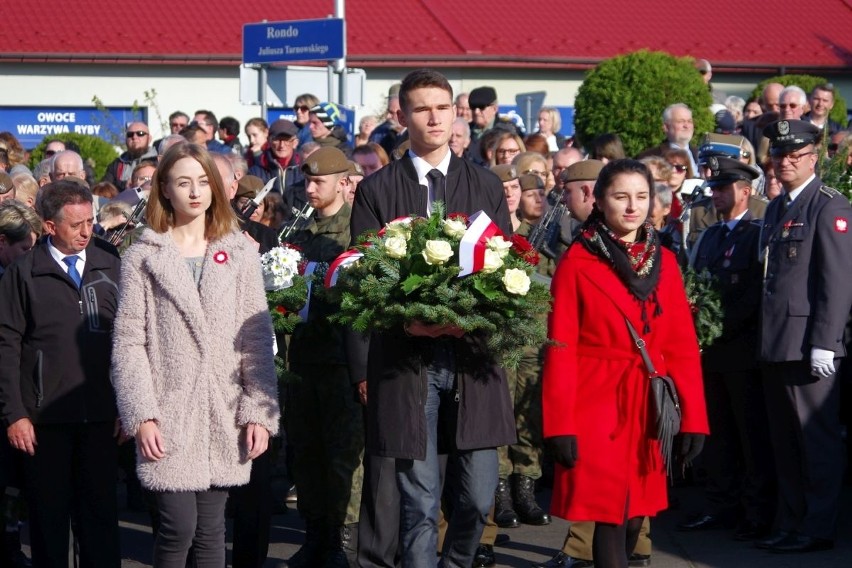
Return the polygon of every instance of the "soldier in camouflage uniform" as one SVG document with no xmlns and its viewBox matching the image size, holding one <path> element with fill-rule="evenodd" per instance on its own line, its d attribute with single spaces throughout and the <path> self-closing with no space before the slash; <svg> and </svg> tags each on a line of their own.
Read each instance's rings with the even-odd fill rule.
<svg viewBox="0 0 852 568">
<path fill-rule="evenodd" d="M 350 245 L 350 207 L 344 200 L 348 161 L 339 149 L 328 147 L 314 152 L 302 167 L 306 180 L 307 197 L 315 211 L 307 227 L 293 234 L 288 241 L 299 248 L 309 264 L 306 272 L 314 276 L 305 321 L 294 330 L 289 349 L 290 369 L 301 378 L 288 386 L 286 430 L 288 438 L 294 449 L 293 471 L 298 495 L 298 509 L 306 521 L 306 542 L 288 562 L 289 567 L 339 567 L 354 566 L 353 543 L 360 505 L 361 469 L 364 441 L 361 409 L 353 395 L 344 349 L 342 329 L 327 320 L 332 308 L 314 293 L 322 284 L 330 263 Z"/>
</svg>

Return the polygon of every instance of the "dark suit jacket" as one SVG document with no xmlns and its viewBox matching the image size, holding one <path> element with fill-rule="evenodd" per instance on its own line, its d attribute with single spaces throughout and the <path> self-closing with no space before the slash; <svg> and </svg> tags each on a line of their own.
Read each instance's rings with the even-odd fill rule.
<svg viewBox="0 0 852 568">
<path fill-rule="evenodd" d="M 812 346 L 834 351 L 838 357 L 845 356 L 844 329 L 852 301 L 852 232 L 848 229 L 852 216 L 852 207 L 847 199 L 834 189 L 823 186 L 821 180 L 816 176 L 784 212 L 785 193 L 779 196 L 768 205 L 760 245 L 766 250 L 765 280 L 762 305 L 760 357 L 763 361 L 776 362 L 809 360 Z"/>
<path fill-rule="evenodd" d="M 716 288 L 719 292 L 723 311 L 723 333 L 712 345 L 704 350 L 702 357 L 704 368 L 709 371 L 721 372 L 752 369 L 757 365 L 756 355 L 759 309 L 762 286 L 762 265 L 759 259 L 759 245 L 761 222 L 756 220 L 749 211 L 726 236 L 726 224 L 721 222 L 710 227 L 701 234 L 691 258 L 690 263 L 697 272 L 706 270 L 715 277 Z"/>
</svg>

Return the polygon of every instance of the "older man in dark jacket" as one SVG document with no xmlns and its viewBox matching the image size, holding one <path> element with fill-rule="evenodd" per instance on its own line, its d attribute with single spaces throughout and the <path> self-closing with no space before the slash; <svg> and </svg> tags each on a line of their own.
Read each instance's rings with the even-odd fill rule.
<svg viewBox="0 0 852 568">
<path fill-rule="evenodd" d="M 483 339 L 445 326 L 413 322 L 397 333 L 372 334 L 367 362 L 367 449 L 372 454 L 396 459 L 396 480 L 402 496 L 401 522 L 402 564 L 407 567 L 434 567 L 437 538 L 437 520 L 441 489 L 438 453 L 439 435 L 449 454 L 446 478 L 451 514 L 441 557 L 446 565 L 471 566 L 497 483 L 497 447 L 516 440 L 513 413 L 504 373 L 484 347 Z M 491 173 L 453 155 L 448 146 L 454 114 L 451 86 L 441 74 L 430 70 L 415 70 L 404 78 L 400 92 L 400 123 L 408 128 L 412 149 L 402 158 L 364 180 L 356 194 L 351 223 L 353 237 L 368 229 L 378 229 L 391 219 L 410 214 L 427 215 L 434 200 L 446 201 L 448 210 L 472 213 L 483 209 L 507 235 L 512 231 L 500 180 Z"/>
<path fill-rule="evenodd" d="M 116 416 L 115 397 L 109 377 L 112 326 L 118 300 L 119 258 L 114 246 L 92 239 L 93 213 L 91 192 L 77 181 L 63 180 L 46 185 L 38 205 L 49 237 L 8 268 L 0 284 L 0 412 L 11 447 L 24 453 L 24 468 L 31 526 L 32 553 L 34 566 L 53 567 L 67 566 L 70 518 L 74 516 L 82 566 L 118 567 L 120 563 L 116 493 Z"/>
</svg>

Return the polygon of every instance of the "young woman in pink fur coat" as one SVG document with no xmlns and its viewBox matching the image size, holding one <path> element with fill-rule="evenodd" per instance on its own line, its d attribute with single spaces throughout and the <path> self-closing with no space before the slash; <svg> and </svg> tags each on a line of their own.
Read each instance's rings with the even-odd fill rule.
<svg viewBox="0 0 852 568">
<path fill-rule="evenodd" d="M 237 229 L 237 223 L 213 160 L 203 147 L 187 143 L 168 150 L 158 168 L 145 214 L 149 227 L 123 257 L 119 308 L 114 331 L 113 378 L 123 429 L 136 438 L 139 479 L 155 495 L 160 519 L 154 550 L 154 567 L 185 567 L 189 546 L 194 545 L 195 566 L 221 568 L 225 563 L 225 504 L 229 487 L 248 483 L 252 460 L 267 450 L 269 437 L 278 431 L 279 412 L 272 346 L 273 332 L 265 298 L 258 253 Z"/>
</svg>

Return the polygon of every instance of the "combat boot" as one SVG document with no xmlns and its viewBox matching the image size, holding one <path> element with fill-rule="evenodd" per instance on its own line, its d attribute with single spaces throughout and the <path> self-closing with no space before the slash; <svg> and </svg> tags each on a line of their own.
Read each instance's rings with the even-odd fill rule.
<svg viewBox="0 0 852 568">
<path fill-rule="evenodd" d="M 514 528 L 520 525 L 519 519 L 517 513 L 513 510 L 512 499 L 508 483 L 506 479 L 500 478 L 495 493 L 495 499 L 494 522 L 501 528 Z"/>
<path fill-rule="evenodd" d="M 286 564 L 288 568 L 315 568 L 323 565 L 323 561 L 326 555 L 328 540 L 328 530 L 323 523 L 315 521 L 307 521 L 305 541 L 301 548 L 288 560 Z"/>
<path fill-rule="evenodd" d="M 350 532 L 346 525 L 344 525 L 330 528 L 328 534 L 328 547 L 325 561 L 322 568 L 349 568 L 350 564 L 345 549 L 345 542 L 349 540 Z"/>
<path fill-rule="evenodd" d="M 358 538 L 358 523 L 345 524 L 343 528 L 342 540 L 343 548 L 347 558 L 350 568 L 358 568 L 357 560 Z"/>
<path fill-rule="evenodd" d="M 539 526 L 543 525 L 547 525 L 551 523 L 551 517 L 536 503 L 534 492 L 535 481 L 531 478 L 526 476 L 516 474 L 512 476 L 512 495 L 514 506 L 520 521 L 526 524 Z"/>
</svg>

